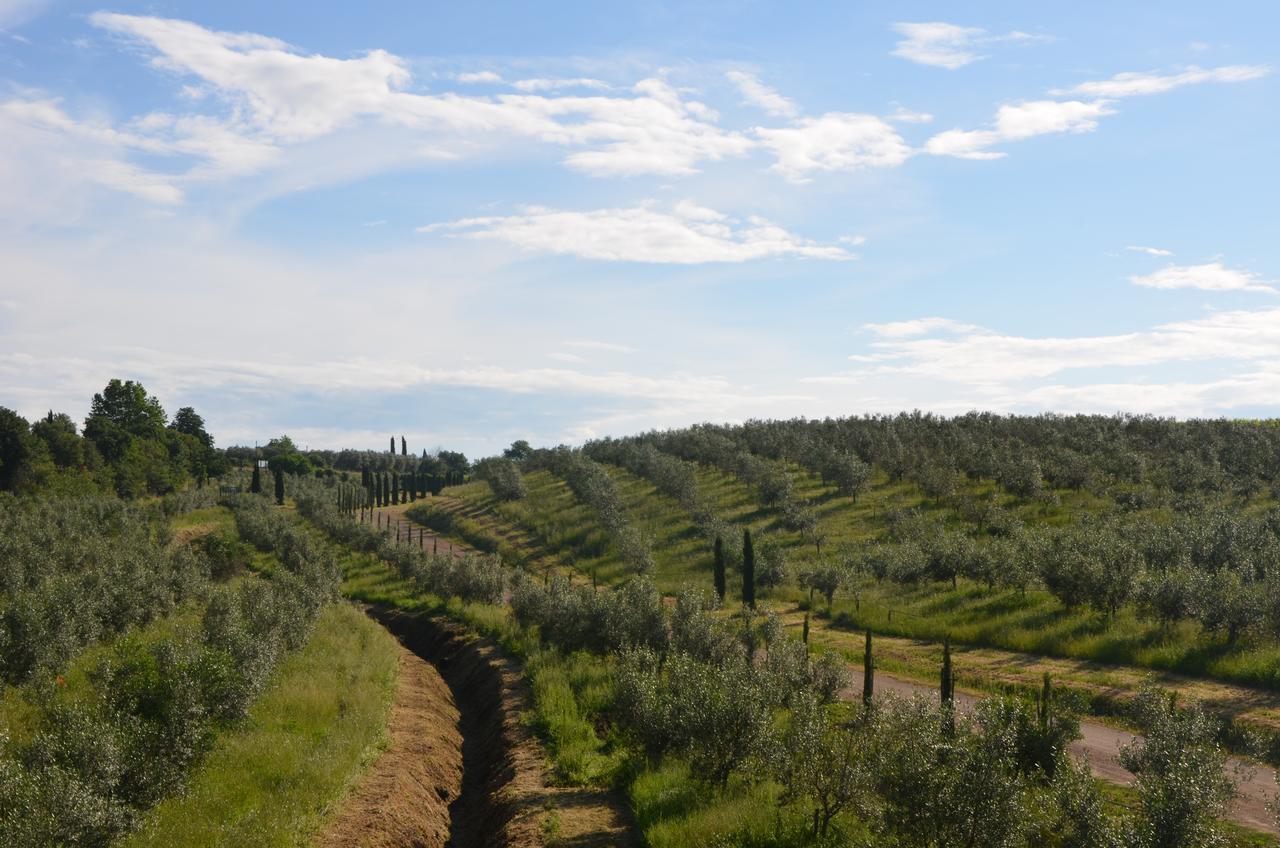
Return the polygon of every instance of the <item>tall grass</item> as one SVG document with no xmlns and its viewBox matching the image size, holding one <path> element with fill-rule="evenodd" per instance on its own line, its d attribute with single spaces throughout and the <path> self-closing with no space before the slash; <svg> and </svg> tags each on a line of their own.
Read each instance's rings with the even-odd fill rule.
<svg viewBox="0 0 1280 848">
<path fill-rule="evenodd" d="M 378 625 L 347 604 L 334 604 L 322 613 L 306 646 L 283 661 L 276 676 L 242 724 L 221 734 L 205 761 L 193 775 L 186 795 L 163 802 L 147 814 L 140 829 L 122 843 L 127 848 L 205 848 L 212 846 L 293 846 L 306 844 L 380 750 L 394 691 L 398 653 L 394 639 Z"/>
</svg>

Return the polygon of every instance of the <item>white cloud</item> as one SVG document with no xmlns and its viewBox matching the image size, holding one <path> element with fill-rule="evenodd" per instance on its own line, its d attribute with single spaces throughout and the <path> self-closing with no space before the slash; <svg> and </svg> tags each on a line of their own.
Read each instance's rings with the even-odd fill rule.
<svg viewBox="0 0 1280 848">
<path fill-rule="evenodd" d="M 739 91 L 747 103 L 757 106 L 767 113 L 778 117 L 793 118 L 799 114 L 799 110 L 795 103 L 763 83 L 755 75 L 742 71 L 733 70 L 726 73 L 726 77 Z"/>
<path fill-rule="evenodd" d="M 903 321 L 883 323 L 870 323 L 863 325 L 863 328 L 879 336 L 889 338 L 899 338 L 916 336 L 937 331 L 957 333 L 967 333 L 978 332 L 981 328 L 974 325 L 939 317 L 927 317 Z"/>
<path fill-rule="evenodd" d="M 688 99 L 660 79 L 644 79 L 620 96 L 546 96 L 524 93 L 469 97 L 452 92 L 428 95 L 407 90 L 412 80 L 408 62 L 381 49 L 350 59 L 303 54 L 280 40 L 251 33 L 216 32 L 185 21 L 98 12 L 89 18 L 94 25 L 129 39 L 154 52 L 152 65 L 200 80 L 194 89 L 214 98 L 227 109 L 219 125 L 247 145 L 294 145 L 342 130 L 363 121 L 378 121 L 387 132 L 406 130 L 425 140 L 429 149 L 447 149 L 451 139 L 461 148 L 474 149 L 478 142 L 497 143 L 531 139 L 548 144 L 581 149 L 566 155 L 566 165 L 594 175 L 691 174 L 704 162 L 741 155 L 753 147 L 751 139 L 715 126 L 716 114 L 704 104 Z M 568 85 L 600 88 L 599 80 L 523 80 L 526 89 L 541 90 Z"/>
<path fill-rule="evenodd" d="M 529 92 L 552 91 L 568 88 L 583 88 L 597 90 L 606 90 L 610 88 L 609 84 L 597 79 L 585 78 L 561 79 L 534 78 L 520 80 L 513 83 L 513 87 L 521 91 Z"/>
<path fill-rule="evenodd" d="M 895 47 L 891 54 L 917 63 L 954 70 L 982 58 L 975 48 L 978 40 L 985 32 L 982 28 L 960 26 L 943 22 L 903 23 L 893 24 L 893 30 L 905 37 Z"/>
<path fill-rule="evenodd" d="M 1165 249 L 1147 246 L 1132 245 L 1128 245 L 1125 250 L 1144 253 L 1153 256 L 1165 257 L 1174 255 L 1172 251 Z"/>
<path fill-rule="evenodd" d="M 552 352 L 547 354 L 549 358 L 557 361 L 574 364 L 584 363 L 588 361 L 585 357 L 579 355 L 563 352 Z"/>
<path fill-rule="evenodd" d="M 843 248 L 802 239 L 765 220 L 752 217 L 744 225 L 714 212 L 715 217 L 663 213 L 647 207 L 608 209 L 581 212 L 529 207 L 519 215 L 478 217 L 418 228 L 420 232 L 453 232 L 472 238 L 501 240 L 526 250 L 599 260 L 671 264 L 733 263 L 782 256 L 795 256 L 833 260 L 853 259 Z"/>
<path fill-rule="evenodd" d="M 503 79 L 500 75 L 492 71 L 482 71 L 480 72 L 465 72 L 457 73 L 454 77 L 458 82 L 466 84 L 491 83 L 502 83 Z"/>
<path fill-rule="evenodd" d="M 1181 72 L 1172 74 L 1162 74 L 1151 72 L 1128 72 L 1118 74 L 1107 80 L 1086 82 L 1069 89 L 1051 92 L 1056 95 L 1073 95 L 1106 98 L 1119 98 L 1163 93 L 1183 86 L 1208 82 L 1240 82 L 1258 79 L 1270 73 L 1270 67 L 1258 65 L 1238 65 L 1207 69 L 1192 66 Z"/>
<path fill-rule="evenodd" d="M 568 347 L 622 353 L 631 353 L 636 352 L 636 348 L 617 343 L 594 340 L 571 340 L 564 342 L 564 346 Z"/>
<path fill-rule="evenodd" d="M 1276 294 L 1277 290 L 1263 281 L 1255 272 L 1227 268 L 1220 261 L 1192 266 L 1180 266 L 1172 265 L 1150 274 L 1130 277 L 1130 282 L 1139 286 L 1160 289 L 1197 289 L 1209 291 L 1246 291 Z"/>
<path fill-rule="evenodd" d="M 1163 324 L 1149 330 L 1106 336 L 1057 337 L 1035 338 L 1005 335 L 982 328 L 938 318 L 927 318 L 887 325 L 868 325 L 883 338 L 871 344 L 874 354 L 886 358 L 870 374 L 914 376 L 973 385 L 993 385 L 1009 387 L 1020 381 L 1040 379 L 1075 369 L 1141 367 L 1192 361 L 1235 360 L 1263 362 L 1275 360 L 1280 349 L 1280 308 L 1218 312 L 1201 319 Z"/>
<path fill-rule="evenodd" d="M 1001 35 L 988 34 L 983 28 L 961 26 L 944 22 L 900 22 L 893 25 L 892 30 L 905 37 L 895 45 L 892 55 L 920 64 L 954 70 L 986 57 L 979 51 L 984 47 L 1003 42 L 1016 42 L 1039 41 L 1044 37 L 1016 31 Z"/>
<path fill-rule="evenodd" d="M 1047 134 L 1091 132 L 1097 128 L 1099 118 L 1114 114 L 1107 101 L 1088 102 L 1041 100 L 1002 105 L 997 112 L 993 128 L 985 130 L 949 130 L 929 138 L 924 147 L 926 153 L 972 159 L 994 159 L 1004 157 L 1004 152 L 987 150 L 990 146 Z"/>
<path fill-rule="evenodd" d="M 794 182 L 807 182 L 815 171 L 849 171 L 872 167 L 892 167 L 900 165 L 912 156 L 912 149 L 888 123 L 873 115 L 853 113 L 828 113 L 818 117 L 801 119 L 796 126 L 787 128 L 755 128 L 763 144 L 775 154 L 777 161 L 771 168 Z"/>
<path fill-rule="evenodd" d="M 913 111 L 899 106 L 894 112 L 886 117 L 886 120 L 901 123 L 923 124 L 930 123 L 934 120 L 934 116 L 929 113 Z"/>
</svg>

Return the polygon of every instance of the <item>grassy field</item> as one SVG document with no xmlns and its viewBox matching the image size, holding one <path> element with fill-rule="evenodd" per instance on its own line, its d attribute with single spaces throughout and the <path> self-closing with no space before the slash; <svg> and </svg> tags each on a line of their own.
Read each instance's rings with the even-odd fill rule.
<svg viewBox="0 0 1280 848">
<path fill-rule="evenodd" d="M 283 661 L 275 678 L 240 725 L 221 733 L 208 757 L 193 776 L 186 795 L 163 802 L 146 816 L 142 827 L 122 844 L 131 848 L 226 846 L 303 846 L 379 752 L 394 691 L 398 655 L 394 638 L 352 606 L 335 603 L 321 615 L 306 646 Z"/>
</svg>

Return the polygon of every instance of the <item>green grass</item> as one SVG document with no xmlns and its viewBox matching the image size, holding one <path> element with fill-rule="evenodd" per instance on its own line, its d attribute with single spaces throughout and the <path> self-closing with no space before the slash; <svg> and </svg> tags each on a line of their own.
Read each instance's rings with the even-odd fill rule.
<svg viewBox="0 0 1280 848">
<path fill-rule="evenodd" d="M 146 816 L 141 828 L 121 844 L 130 848 L 152 847 L 199 848 L 206 846 L 303 846 L 380 750 L 395 686 L 397 651 L 393 637 L 350 605 L 334 604 L 321 615 L 306 646 L 283 661 L 275 677 L 242 724 L 220 734 L 208 757 L 193 775 L 186 795 L 164 801 Z"/>
</svg>

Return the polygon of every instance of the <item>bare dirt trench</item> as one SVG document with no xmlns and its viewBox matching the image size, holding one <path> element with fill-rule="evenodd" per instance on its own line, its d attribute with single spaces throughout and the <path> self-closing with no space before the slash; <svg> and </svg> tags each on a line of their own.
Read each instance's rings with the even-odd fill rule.
<svg viewBox="0 0 1280 848">
<path fill-rule="evenodd" d="M 1270 808 L 1277 795 L 1276 771 L 1272 768 L 1231 758 L 1227 766 L 1239 780 L 1238 793 L 1230 817 L 1233 822 L 1251 829 L 1275 835 L 1280 833 L 1275 817 Z M 1082 737 L 1069 747 L 1072 756 L 1080 759 L 1087 758 L 1094 776 L 1119 785 L 1130 785 L 1135 777 L 1119 763 L 1119 749 L 1135 738 L 1133 734 L 1098 722 L 1082 719 L 1080 728 Z M 932 698 L 938 697 L 938 688 L 899 678 L 877 671 L 874 677 L 877 692 L 888 691 L 907 696 L 922 695 Z M 854 682 L 840 695 L 843 700 L 860 699 L 862 692 L 862 668 L 850 667 Z M 971 708 L 980 698 L 957 691 L 955 697 L 959 709 Z"/>
<path fill-rule="evenodd" d="M 400 670 L 437 679 L 426 696 L 436 702 L 431 710 L 436 721 L 414 729 L 419 736 L 409 750 L 397 750 L 396 714 L 400 709 L 400 692 L 392 717 L 392 744 L 350 800 L 356 809 L 350 817 L 365 820 L 364 830 L 347 831 L 344 838 L 319 844 L 427 848 L 477 848 L 495 846 L 522 848 L 541 844 L 541 811 L 537 796 L 541 786 L 542 754 L 520 725 L 518 704 L 513 701 L 512 682 L 520 675 L 492 644 L 467 634 L 459 627 L 439 619 L 373 606 L 365 611 L 389 630 L 413 659 Z M 410 785 L 400 798 L 377 791 L 383 772 L 393 773 L 390 782 Z M 424 746 L 422 736 L 433 738 L 440 744 Z M 416 820 L 406 828 L 403 818 Z"/>
</svg>

